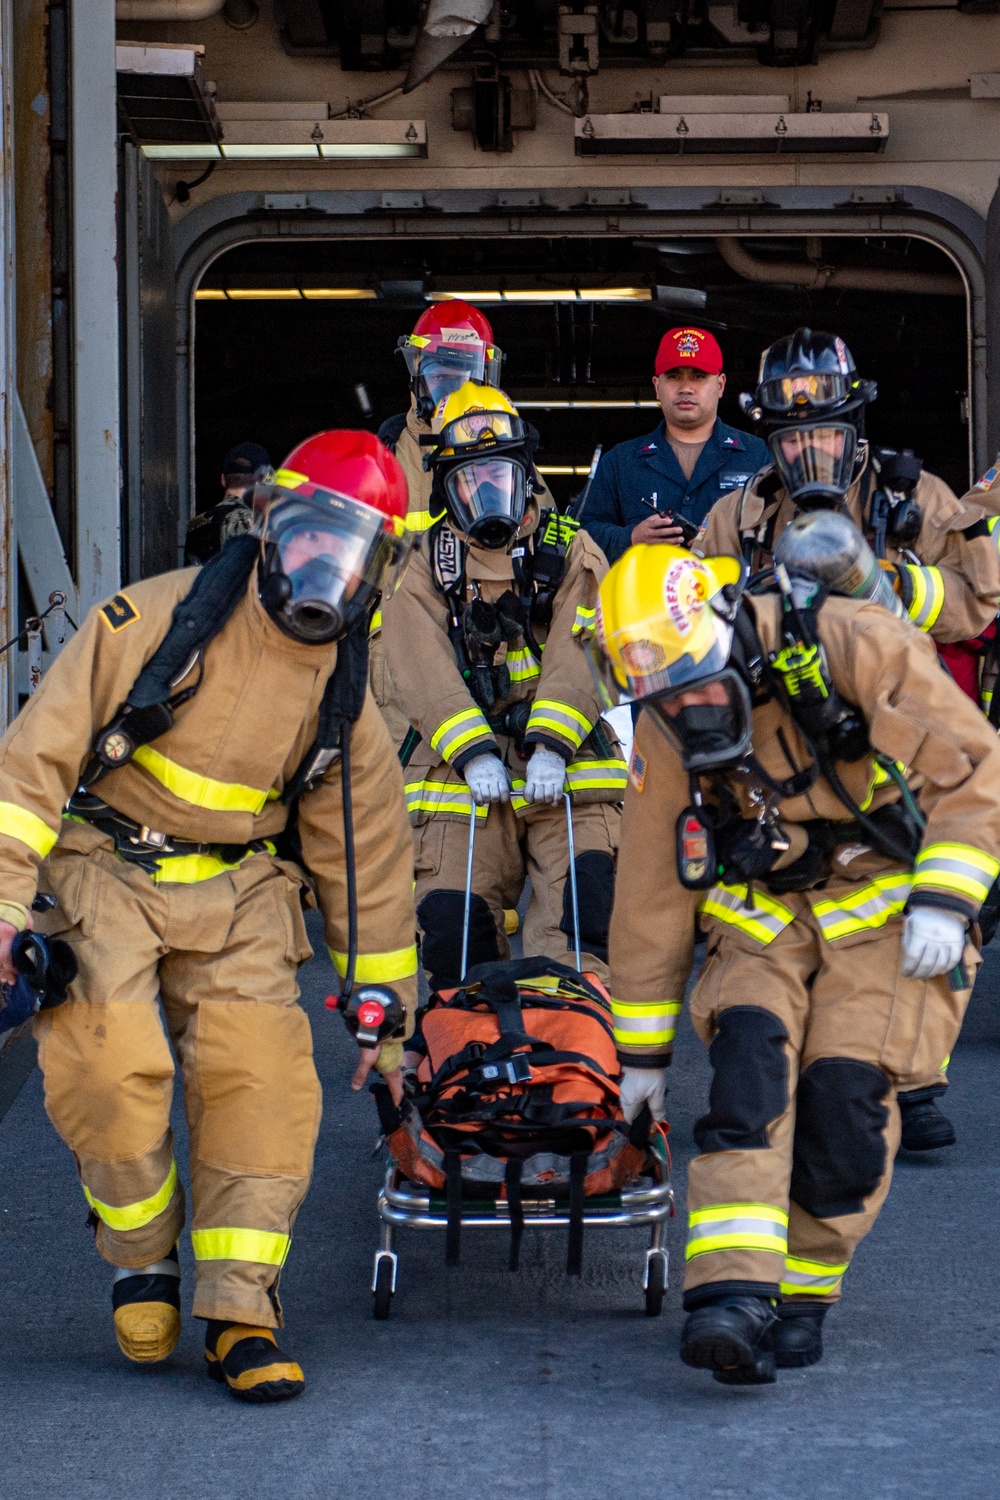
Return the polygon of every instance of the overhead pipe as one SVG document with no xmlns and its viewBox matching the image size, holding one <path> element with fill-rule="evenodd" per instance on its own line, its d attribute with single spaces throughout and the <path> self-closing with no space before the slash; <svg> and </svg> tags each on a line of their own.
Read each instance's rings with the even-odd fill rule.
<svg viewBox="0 0 1000 1500">
<path fill-rule="evenodd" d="M 887 268 L 832 266 L 816 262 L 771 261 L 758 258 L 733 237 L 717 237 L 715 243 L 720 256 L 729 267 L 744 279 L 765 284 L 791 284 L 813 290 L 859 290 L 947 296 L 965 296 L 965 284 L 958 273 L 934 273 Z"/>
</svg>

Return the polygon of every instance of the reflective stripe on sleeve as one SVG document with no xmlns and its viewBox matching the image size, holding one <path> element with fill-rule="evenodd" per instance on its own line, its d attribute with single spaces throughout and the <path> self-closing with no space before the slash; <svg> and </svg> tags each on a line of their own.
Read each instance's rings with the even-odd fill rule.
<svg viewBox="0 0 1000 1500">
<path fill-rule="evenodd" d="M 723 1250 L 761 1250 L 787 1256 L 788 1214 L 767 1204 L 751 1203 L 731 1203 L 690 1212 L 686 1256 L 687 1261 L 702 1254 Z"/>
<path fill-rule="evenodd" d="M 539 677 L 541 673 L 541 666 L 527 647 L 507 652 L 505 663 L 509 671 L 511 682 L 519 683 L 533 680 Z"/>
<path fill-rule="evenodd" d="M 431 513 L 429 509 L 415 509 L 409 511 L 405 519 L 406 529 L 412 532 L 420 533 L 429 529 L 432 523 Z"/>
<path fill-rule="evenodd" d="M 1000 868 L 1000 862 L 975 847 L 941 842 L 922 849 L 916 859 L 913 888 L 932 887 L 953 891 L 978 904 L 983 903 Z"/>
<path fill-rule="evenodd" d="M 712 887 L 699 906 L 699 911 L 737 928 L 766 946 L 794 920 L 794 913 L 772 897 L 763 895 L 755 889 L 753 907 L 747 906 L 748 886 L 743 884 L 731 886 L 721 885 Z"/>
<path fill-rule="evenodd" d="M 891 918 L 902 911 L 910 894 L 912 877 L 904 872 L 877 878 L 851 893 L 832 900 L 821 900 L 813 903 L 813 912 L 826 941 L 833 941 L 863 930 L 875 930 L 884 926 Z"/>
<path fill-rule="evenodd" d="M 491 737 L 492 733 L 485 717 L 478 708 L 471 707 L 451 716 L 438 725 L 430 739 L 430 747 L 448 761 L 466 745 L 479 738 Z"/>
<path fill-rule="evenodd" d="M 834 1265 L 788 1256 L 786 1260 L 784 1275 L 780 1283 L 780 1293 L 786 1297 L 819 1296 L 830 1296 L 838 1291 L 848 1264 Z"/>
<path fill-rule="evenodd" d="M 676 1030 L 676 1019 L 682 1009 L 682 1001 L 624 1002 L 612 997 L 611 1006 L 614 1025 L 614 1036 L 616 1043 L 623 1047 L 638 1049 L 645 1047 L 659 1048 L 674 1041 Z"/>
<path fill-rule="evenodd" d="M 0 834 L 13 838 L 26 845 L 41 858 L 45 858 L 57 842 L 58 834 L 52 831 L 44 821 L 32 812 L 14 803 L 0 802 Z"/>
<path fill-rule="evenodd" d="M 587 717 L 571 705 L 555 700 L 535 699 L 527 726 L 527 733 L 549 730 L 565 738 L 575 749 L 579 747 L 592 729 L 592 723 Z"/>
<path fill-rule="evenodd" d="M 290 1235 L 275 1232 L 233 1227 L 192 1230 L 191 1237 L 195 1258 L 199 1261 L 230 1260 L 277 1266 L 283 1266 L 290 1248 Z"/>
<path fill-rule="evenodd" d="M 374 611 L 370 624 L 369 631 L 370 636 L 380 632 L 382 625 L 382 609 L 379 608 Z"/>
<path fill-rule="evenodd" d="M 576 611 L 572 632 L 574 637 L 592 633 L 595 629 L 596 619 L 596 608 L 578 605 Z"/>
<path fill-rule="evenodd" d="M 405 790 L 408 812 L 412 815 L 418 813 L 436 814 L 449 813 L 468 816 L 473 805 L 471 795 L 466 784 L 462 782 L 427 780 L 406 784 Z M 486 818 L 488 811 L 488 806 L 476 806 L 476 818 Z"/>
<path fill-rule="evenodd" d="M 172 1159 L 167 1177 L 160 1189 L 149 1198 L 123 1206 L 108 1205 L 95 1198 L 84 1184 L 83 1193 L 89 1205 L 107 1227 L 117 1231 L 129 1231 L 143 1228 L 162 1213 L 170 1203 L 177 1185 L 177 1172 L 176 1161 Z"/>
<path fill-rule="evenodd" d="M 625 761 L 617 758 L 606 760 L 586 760 L 572 763 L 567 767 L 566 778 L 566 786 L 571 793 L 598 790 L 615 791 L 623 797 L 628 779 L 628 771 Z"/>
<path fill-rule="evenodd" d="M 358 955 L 355 972 L 356 981 L 362 983 L 386 983 L 411 977 L 417 972 L 417 952 L 415 943 L 401 949 L 384 952 Z M 330 955 L 339 976 L 343 978 L 347 971 L 348 955 L 331 949 Z"/>
<path fill-rule="evenodd" d="M 912 564 L 899 564 L 907 573 L 912 583 L 912 596 L 906 608 L 909 618 L 920 630 L 929 631 L 937 621 L 944 603 L 945 589 L 943 577 L 939 568 Z"/>
<path fill-rule="evenodd" d="M 268 789 L 261 790 L 235 783 L 225 783 L 189 770 L 172 761 L 147 745 L 140 745 L 135 752 L 132 761 L 142 767 L 176 797 L 190 805 L 216 811 L 248 812 L 257 815 L 262 811 L 269 797 Z"/>
</svg>

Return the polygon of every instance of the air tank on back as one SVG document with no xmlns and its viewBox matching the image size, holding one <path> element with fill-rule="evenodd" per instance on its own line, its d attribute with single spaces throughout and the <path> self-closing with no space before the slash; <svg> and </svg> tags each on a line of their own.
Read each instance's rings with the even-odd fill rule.
<svg viewBox="0 0 1000 1500">
<path fill-rule="evenodd" d="M 798 516 L 782 533 L 774 548 L 775 563 L 783 565 L 791 577 L 815 579 L 825 585 L 831 593 L 878 603 L 900 617 L 906 618 L 902 603 L 892 586 L 889 575 L 880 565 L 872 549 L 854 522 L 842 512 L 834 510 L 817 510 Z"/>
</svg>

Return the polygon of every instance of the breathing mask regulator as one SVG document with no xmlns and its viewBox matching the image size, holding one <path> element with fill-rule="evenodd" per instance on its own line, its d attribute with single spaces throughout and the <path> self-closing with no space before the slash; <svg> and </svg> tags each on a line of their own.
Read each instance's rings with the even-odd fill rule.
<svg viewBox="0 0 1000 1500">
<path fill-rule="evenodd" d="M 865 407 L 877 398 L 877 384 L 859 378 L 851 352 L 840 337 L 802 328 L 763 351 L 756 392 L 740 396 L 740 408 L 764 430 L 780 480 L 793 504 L 802 511 L 839 507 L 868 459 L 868 446 L 865 436 Z"/>
</svg>

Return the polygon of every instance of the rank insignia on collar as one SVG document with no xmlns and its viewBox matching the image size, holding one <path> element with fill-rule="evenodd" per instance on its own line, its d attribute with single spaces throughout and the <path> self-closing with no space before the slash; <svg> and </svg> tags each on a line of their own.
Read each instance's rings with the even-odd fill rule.
<svg viewBox="0 0 1000 1500">
<path fill-rule="evenodd" d="M 101 608 L 100 613 L 106 624 L 112 633 L 116 633 L 135 621 L 141 618 L 140 612 L 126 595 L 117 593 L 110 601 Z"/>
</svg>

